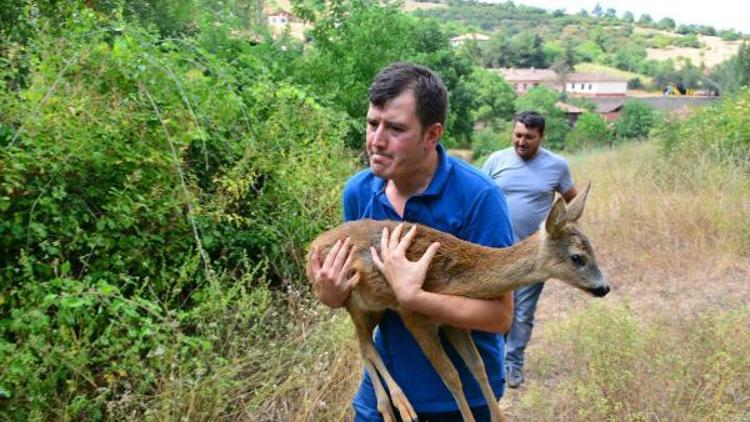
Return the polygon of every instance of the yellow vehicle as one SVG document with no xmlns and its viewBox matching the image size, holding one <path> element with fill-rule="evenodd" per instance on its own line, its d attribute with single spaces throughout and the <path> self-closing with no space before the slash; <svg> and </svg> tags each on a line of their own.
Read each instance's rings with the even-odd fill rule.
<svg viewBox="0 0 750 422">
<path fill-rule="evenodd" d="M 675 83 L 670 83 L 664 88 L 663 92 L 663 96 L 681 96 L 683 95 L 680 91 Z"/>
</svg>

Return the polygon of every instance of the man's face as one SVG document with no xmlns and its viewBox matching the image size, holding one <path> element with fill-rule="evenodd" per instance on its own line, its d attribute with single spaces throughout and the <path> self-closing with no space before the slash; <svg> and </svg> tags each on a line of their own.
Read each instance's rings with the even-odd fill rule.
<svg viewBox="0 0 750 422">
<path fill-rule="evenodd" d="M 537 153 L 543 138 L 543 134 L 540 133 L 538 128 L 527 128 L 522 122 L 515 122 L 513 134 L 513 145 L 517 155 L 526 160 L 533 158 Z"/>
<path fill-rule="evenodd" d="M 388 179 L 398 179 L 410 176 L 416 169 L 421 168 L 421 164 L 427 155 L 429 146 L 427 141 L 428 137 L 421 124 L 416 114 L 416 101 L 411 90 L 406 91 L 387 102 L 380 108 L 371 104 L 367 114 L 366 146 L 370 167 L 375 175 Z"/>
</svg>

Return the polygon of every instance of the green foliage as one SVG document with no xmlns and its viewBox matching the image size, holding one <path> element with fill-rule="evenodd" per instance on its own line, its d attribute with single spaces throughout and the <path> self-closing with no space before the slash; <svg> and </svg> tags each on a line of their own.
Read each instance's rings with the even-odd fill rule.
<svg viewBox="0 0 750 422">
<path fill-rule="evenodd" d="M 669 17 L 663 17 L 657 24 L 657 28 L 664 30 L 674 30 L 676 26 L 675 20 Z"/>
<path fill-rule="evenodd" d="M 617 138 L 622 139 L 630 139 L 646 137 L 654 124 L 656 119 L 653 109 L 647 104 L 641 101 L 631 100 L 626 103 L 623 107 L 618 118 L 615 122 L 614 130 Z"/>
<path fill-rule="evenodd" d="M 750 160 L 750 123 L 747 118 L 750 108 L 750 88 L 744 88 L 735 96 L 731 96 L 724 99 L 718 104 L 695 111 L 686 120 L 668 122 L 655 130 L 655 135 L 661 142 L 666 153 L 682 155 L 689 157 L 702 157 L 707 155 L 720 162 L 726 160 L 746 167 Z"/>
<path fill-rule="evenodd" d="M 750 44 L 744 41 L 738 50 L 737 55 L 730 59 L 720 64 L 712 73 L 710 80 L 716 80 L 715 84 L 720 88 L 723 93 L 732 94 L 737 94 L 741 87 L 750 86 Z"/>
<path fill-rule="evenodd" d="M 478 131 L 472 145 L 472 159 L 476 162 L 483 162 L 486 157 L 496 151 L 507 148 L 510 144 L 512 139 L 513 121 L 508 121 L 494 128 L 485 128 Z"/>
<path fill-rule="evenodd" d="M 136 24 L 105 17 L 85 8 L 57 30 L 65 36 L 39 34 L 34 38 L 28 86 L 0 99 L 0 338 L 0 380 L 13 399 L 0 404 L 0 411 L 17 420 L 32 415 L 69 419 L 137 418 L 146 408 L 142 398 L 156 394 L 166 379 L 198 382 L 223 364 L 231 350 L 249 350 L 254 338 L 276 335 L 287 326 L 257 325 L 268 312 L 281 285 L 300 296 L 305 246 L 312 237 L 339 219 L 339 188 L 353 169 L 353 158 L 343 145 L 349 121 L 347 115 L 323 105 L 299 85 L 271 79 L 270 60 L 284 55 L 274 43 L 260 48 L 231 35 L 231 26 L 213 24 L 194 38 L 163 39 Z M 117 34 L 101 29 L 115 26 L 121 29 Z M 235 383 L 238 378 L 229 378 L 221 386 Z"/>
<path fill-rule="evenodd" d="M 613 139 L 613 135 L 607 125 L 607 123 L 599 114 L 588 112 L 580 115 L 574 128 L 567 134 L 565 144 L 568 149 L 584 149 L 601 146 L 611 146 Z"/>
<path fill-rule="evenodd" d="M 475 104 L 477 108 L 473 110 L 473 120 L 482 122 L 496 129 L 504 121 L 512 119 L 515 111 L 514 104 L 516 97 L 515 91 L 503 78 L 500 74 L 480 68 L 476 67 L 470 77 L 470 83 L 476 93 L 475 100 Z"/>
<path fill-rule="evenodd" d="M 568 123 L 567 118 L 564 112 L 555 106 L 558 101 L 558 93 L 548 88 L 540 86 L 528 90 L 526 94 L 518 98 L 515 103 L 517 112 L 531 110 L 536 111 L 543 115 L 545 119 L 545 128 L 544 145 L 548 148 L 555 150 L 561 150 L 565 148 L 565 137 L 570 129 Z"/>
<path fill-rule="evenodd" d="M 451 109 L 445 135 L 459 143 L 469 143 L 473 127 L 470 112 L 474 105 L 474 94 L 467 86 L 467 79 L 472 71 L 471 62 L 450 50 L 448 37 L 436 23 L 402 14 L 395 6 L 375 7 L 366 2 L 356 1 L 346 5 L 337 3 L 318 19 L 310 33 L 314 41 L 314 47 L 296 72 L 298 79 L 308 85 L 309 89 L 328 103 L 346 111 L 354 125 L 347 140 L 348 147 L 359 148 L 364 140 L 364 127 L 362 123 L 368 107 L 367 90 L 376 72 L 389 63 L 399 61 L 410 61 L 430 67 L 440 75 L 449 92 Z"/>
</svg>

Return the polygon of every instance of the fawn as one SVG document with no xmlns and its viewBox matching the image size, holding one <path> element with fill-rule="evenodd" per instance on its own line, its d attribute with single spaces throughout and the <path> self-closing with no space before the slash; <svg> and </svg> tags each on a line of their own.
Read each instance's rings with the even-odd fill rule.
<svg viewBox="0 0 750 422">
<path fill-rule="evenodd" d="M 591 244 L 575 223 L 582 214 L 590 184 L 567 205 L 559 196 L 538 231 L 523 241 L 507 248 L 489 248 L 467 242 L 445 233 L 420 225 L 407 251 L 408 260 L 418 260 L 434 241 L 441 245 L 430 264 L 423 287 L 427 291 L 485 299 L 492 299 L 521 286 L 550 278 L 556 278 L 599 297 L 609 293 L 609 286 L 598 268 Z M 354 324 L 361 354 L 376 391 L 378 409 L 386 422 L 395 420 L 391 405 L 397 409 L 403 421 L 417 420 L 416 413 L 400 388 L 388 372 L 373 343 L 372 333 L 387 308 L 397 312 L 453 395 L 465 421 L 475 421 L 464 395 L 458 373 L 444 351 L 438 337 L 438 328 L 442 329 L 479 384 L 490 410 L 493 422 L 505 420 L 490 386 L 483 362 L 467 330 L 438 324 L 427 317 L 401 308 L 390 286 L 374 263 L 368 248 L 374 246 L 379 249 L 381 234 L 386 227 L 396 237 L 402 232 L 396 221 L 357 220 L 343 224 L 320 235 L 312 244 L 310 250 L 317 247 L 325 256 L 335 243 L 348 237 L 354 244 L 351 272 L 357 281 L 345 306 Z M 314 277 L 308 256 L 307 276 L 312 281 Z M 386 391 L 377 374 L 384 380 L 390 393 L 390 402 Z M 408 229 L 413 225 L 405 224 L 403 228 Z"/>
</svg>

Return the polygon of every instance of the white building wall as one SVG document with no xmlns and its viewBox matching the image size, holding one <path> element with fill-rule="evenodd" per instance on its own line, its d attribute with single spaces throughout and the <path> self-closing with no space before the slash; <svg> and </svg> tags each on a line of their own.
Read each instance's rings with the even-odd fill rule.
<svg viewBox="0 0 750 422">
<path fill-rule="evenodd" d="M 600 95 L 625 95 L 627 92 L 627 82 L 598 82 L 594 84 L 594 93 Z"/>
</svg>

